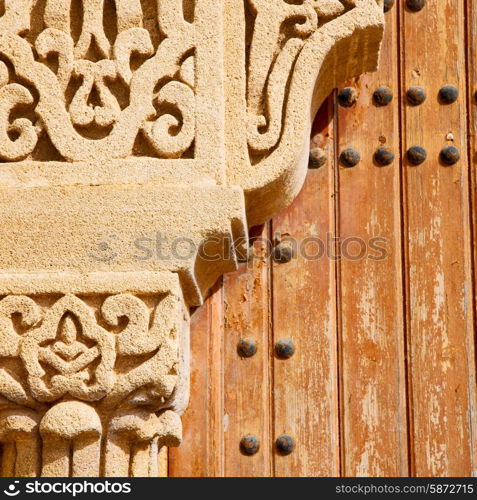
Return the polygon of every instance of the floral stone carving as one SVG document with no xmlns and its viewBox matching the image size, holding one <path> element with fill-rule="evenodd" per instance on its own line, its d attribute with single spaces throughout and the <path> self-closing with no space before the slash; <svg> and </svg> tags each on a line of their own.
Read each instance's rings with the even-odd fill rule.
<svg viewBox="0 0 477 500">
<path fill-rule="evenodd" d="M 188 309 L 201 303 L 211 285 L 224 273 L 234 269 L 247 247 L 247 227 L 260 223 L 291 202 L 302 184 L 306 171 L 309 133 L 313 117 L 324 98 L 344 79 L 375 69 L 383 30 L 382 2 L 372 0 L 18 0 L 4 0 L 0 15 L 0 204 L 3 220 L 0 232 L 0 438 L 3 476 L 157 476 L 157 456 L 163 446 L 178 446 L 181 435 L 180 414 L 186 409 L 188 396 Z"/>
</svg>

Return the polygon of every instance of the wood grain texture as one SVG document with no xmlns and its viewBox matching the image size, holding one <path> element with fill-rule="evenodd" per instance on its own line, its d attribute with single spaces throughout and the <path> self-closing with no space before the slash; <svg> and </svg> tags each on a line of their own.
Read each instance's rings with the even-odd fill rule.
<svg viewBox="0 0 477 500">
<path fill-rule="evenodd" d="M 471 217 L 472 241 L 473 283 L 473 299 L 474 323 L 477 300 L 477 284 L 476 280 L 477 258 L 477 250 L 476 246 L 477 236 L 477 214 L 476 210 L 477 204 L 477 21 L 477 0 L 469 0 L 465 3 L 467 8 L 466 13 L 467 30 L 466 34 L 467 62 L 467 97 L 468 135 L 468 145 L 467 143 L 471 187 L 470 192 L 470 199 L 471 203 L 470 208 Z M 472 461 L 473 465 L 472 476 L 477 477 L 477 422 L 474 417 L 473 425 L 470 429 L 471 433 Z M 475 345 L 472 338 L 468 338 L 468 350 L 471 356 L 473 355 L 475 360 Z M 475 385 L 475 372 L 472 378 L 472 358 L 469 363 L 471 375 L 470 382 Z"/>
<path fill-rule="evenodd" d="M 406 385 L 405 368 L 401 239 L 400 163 L 398 78 L 397 11 L 393 8 L 386 16 L 386 26 L 379 72 L 363 75 L 359 80 L 347 83 L 357 89 L 359 97 L 357 102 L 352 108 L 338 107 L 338 151 L 351 147 L 361 154 L 361 162 L 354 168 L 338 168 L 338 231 L 340 250 L 339 271 L 340 287 L 339 304 L 341 331 L 340 355 L 343 476 L 406 476 L 408 472 L 406 409 Z M 386 106 L 376 106 L 373 102 L 373 91 L 382 86 L 389 88 L 394 94 L 393 102 Z M 381 166 L 374 161 L 374 154 L 379 147 L 389 147 L 396 156 L 391 165 Z"/>
<path fill-rule="evenodd" d="M 288 476 L 339 476 L 339 456 L 336 315 L 335 262 L 320 253 L 321 249 L 319 242 L 305 239 L 312 238 L 321 240 L 326 248 L 330 233 L 334 234 L 334 167 L 333 128 L 329 125 L 333 109 L 329 100 L 323 107 L 315 126 L 315 141 L 327 151 L 329 162 L 318 170 L 310 170 L 303 190 L 293 205 L 273 220 L 273 231 L 274 239 L 294 238 L 298 243 L 297 257 L 288 263 L 274 263 L 273 271 L 272 304 L 274 343 L 283 338 L 292 338 L 296 346 L 296 353 L 288 361 L 275 358 L 273 382 L 274 439 L 283 434 L 291 435 L 296 441 L 296 451 L 287 456 L 274 455 L 274 475 L 279 477 Z"/>
<path fill-rule="evenodd" d="M 406 278 L 409 298 L 407 313 L 409 352 L 412 473 L 418 476 L 469 476 L 474 468 L 472 457 L 475 397 L 473 340 L 474 336 L 469 213 L 469 182 L 467 165 L 465 104 L 465 43 L 464 1 L 456 0 L 428 0 L 424 9 L 415 14 L 402 8 L 402 91 L 416 84 L 425 87 L 428 97 L 425 103 L 416 107 L 403 104 L 403 148 L 419 145 L 427 150 L 428 160 L 416 168 L 404 162 L 404 176 L 406 223 Z M 439 161 L 440 149 L 451 143 L 460 149 L 461 160 L 453 167 L 445 166 Z M 461 93 L 458 101 L 450 105 L 442 105 L 438 99 L 439 89 L 446 84 L 456 85 Z"/>
<path fill-rule="evenodd" d="M 203 306 L 194 312 L 191 319 L 191 383 L 190 392 L 191 396 L 188 408 L 182 419 L 183 427 L 183 440 L 180 448 L 169 448 L 169 477 L 220 477 L 224 475 L 223 466 L 223 429 L 222 425 L 223 407 L 223 379 L 222 374 L 223 352 L 223 290 L 220 281 L 214 288 L 211 295 Z"/>
<path fill-rule="evenodd" d="M 270 333 L 269 292 L 270 280 L 268 237 L 269 227 L 267 224 L 255 237 L 249 262 L 242 264 L 237 272 L 227 275 L 224 279 L 224 312 L 225 316 L 224 341 L 224 380 L 226 381 L 224 399 L 225 475 L 229 477 L 269 477 L 272 472 L 271 468 L 270 369 Z M 241 437 L 254 434 L 260 441 L 260 449 L 255 455 L 245 455 L 240 449 Z M 245 338 L 254 339 L 257 347 L 256 354 L 248 358 L 240 356 L 237 351 L 239 340 Z"/>
</svg>

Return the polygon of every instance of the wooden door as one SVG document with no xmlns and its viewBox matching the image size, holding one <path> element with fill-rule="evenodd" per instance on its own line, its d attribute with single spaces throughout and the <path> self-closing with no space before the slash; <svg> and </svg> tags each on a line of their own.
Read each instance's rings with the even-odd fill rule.
<svg viewBox="0 0 477 500">
<path fill-rule="evenodd" d="M 477 59 L 477 0 L 428 0 L 419 12 L 408 8 L 406 0 L 396 0 L 386 15 L 386 30 L 379 71 L 347 83 L 357 91 L 357 101 L 350 107 L 341 106 L 336 91 L 321 108 L 314 125 L 312 145 L 321 149 L 323 157 L 311 164 L 305 187 L 293 205 L 264 227 L 253 229 L 254 258 L 217 284 L 206 304 L 193 314 L 191 403 L 184 419 L 184 443 L 169 453 L 169 476 L 464 476 L 477 475 L 477 450 L 475 326 L 476 205 Z M 288 262 L 269 247 L 291 239 L 299 243 L 294 257 Z M 274 345 L 284 339 L 292 339 L 296 351 L 288 360 L 277 357 Z M 339 161 L 342 151 L 352 147 L 360 156 L 359 164 L 348 168 Z M 428 159 L 418 166 L 410 163 L 407 151 L 415 145 L 425 149 Z M 252 357 L 242 357 L 236 348 L 241 339 L 252 339 L 258 349 Z M 261 443 L 256 454 L 245 454 L 240 445 L 242 437 L 252 435 Z M 417 85 L 426 91 L 426 101 L 411 106 L 406 92 Z M 293 437 L 294 449 L 288 454 L 281 453 L 274 442 L 282 435 Z M 378 101 L 391 92 L 393 101 L 383 106 Z M 439 98 L 440 89 L 448 84 L 455 87 Z M 449 146 L 457 147 L 460 157 L 456 162 L 455 150 L 440 151 Z"/>
</svg>

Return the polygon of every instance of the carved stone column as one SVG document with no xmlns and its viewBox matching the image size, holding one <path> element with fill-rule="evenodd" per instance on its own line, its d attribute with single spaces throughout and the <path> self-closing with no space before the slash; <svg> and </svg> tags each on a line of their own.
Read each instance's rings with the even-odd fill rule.
<svg viewBox="0 0 477 500">
<path fill-rule="evenodd" d="M 319 104 L 340 81 L 375 68 L 382 34 L 382 6 L 374 0 L 80 0 L 6 0 L 0 23 L 0 350 L 0 434 L 2 475 L 33 476 L 157 476 L 157 454 L 163 446 L 178 446 L 181 438 L 181 415 L 188 401 L 188 309 L 201 304 L 208 290 L 221 274 L 235 269 L 239 255 L 247 251 L 247 227 L 263 222 L 289 203 L 300 189 L 306 172 L 310 125 Z"/>
</svg>

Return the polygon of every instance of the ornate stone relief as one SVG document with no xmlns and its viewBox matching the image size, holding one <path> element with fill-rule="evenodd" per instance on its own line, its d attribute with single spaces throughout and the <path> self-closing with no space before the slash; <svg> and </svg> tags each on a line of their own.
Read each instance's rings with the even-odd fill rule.
<svg viewBox="0 0 477 500">
<path fill-rule="evenodd" d="M 315 111 L 329 92 L 343 80 L 376 67 L 383 24 L 382 6 L 374 0 L 5 0 L 0 3 L 0 207 L 3 223 L 0 229 L 0 435 L 3 475 L 32 476 L 157 476 L 157 454 L 162 447 L 179 445 L 181 433 L 180 415 L 188 403 L 188 308 L 200 305 L 210 286 L 224 273 L 236 268 L 239 255 L 247 251 L 247 227 L 264 221 L 293 200 L 305 177 L 309 130 Z"/>
</svg>

